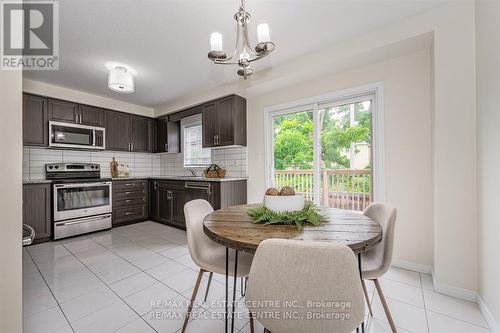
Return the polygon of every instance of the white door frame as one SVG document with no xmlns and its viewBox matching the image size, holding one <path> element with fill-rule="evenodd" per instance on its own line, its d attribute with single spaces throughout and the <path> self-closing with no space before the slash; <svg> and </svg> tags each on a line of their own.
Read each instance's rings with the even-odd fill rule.
<svg viewBox="0 0 500 333">
<path fill-rule="evenodd" d="M 377 82 L 369 84 L 337 91 L 329 93 L 297 100 L 277 105 L 269 106 L 264 108 L 265 150 L 265 170 L 266 188 L 271 186 L 272 182 L 272 175 L 271 170 L 274 169 L 274 160 L 273 155 L 274 147 L 272 127 L 272 119 L 274 116 L 303 111 L 312 111 L 314 127 L 313 136 L 313 148 L 317 155 L 320 155 L 320 135 L 316 132 L 319 127 L 319 119 L 318 104 L 361 94 L 375 94 L 375 100 L 372 107 L 372 137 L 373 143 L 372 148 L 373 164 L 372 168 L 374 201 L 385 201 L 386 196 L 385 189 L 385 152 L 384 129 L 384 87 L 383 82 Z M 319 202 L 319 186 L 314 185 L 314 195 L 317 205 Z M 318 171 L 320 162 L 320 156 L 315 156 L 314 157 L 314 168 Z M 319 185 L 320 175 L 318 172 L 314 179 L 314 183 Z"/>
</svg>

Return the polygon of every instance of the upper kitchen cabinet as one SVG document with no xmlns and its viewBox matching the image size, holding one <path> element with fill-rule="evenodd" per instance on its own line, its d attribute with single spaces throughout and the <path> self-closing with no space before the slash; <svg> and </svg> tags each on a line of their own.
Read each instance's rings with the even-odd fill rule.
<svg viewBox="0 0 500 333">
<path fill-rule="evenodd" d="M 71 102 L 53 99 L 48 99 L 48 108 L 49 120 L 69 123 L 73 123 L 91 126 L 96 126 L 100 127 L 104 126 L 104 110 L 100 108 Z"/>
<path fill-rule="evenodd" d="M 85 105 L 79 105 L 78 115 L 79 119 L 79 123 L 84 125 L 102 127 L 104 126 L 104 113 L 103 109 L 96 107 Z"/>
<path fill-rule="evenodd" d="M 166 152 L 173 153 L 178 153 L 181 151 L 180 146 L 180 121 L 169 121 L 168 116 L 155 119 L 155 152 L 160 153 Z"/>
<path fill-rule="evenodd" d="M 79 105 L 76 103 L 65 101 L 53 99 L 48 99 L 48 108 L 49 120 L 54 121 L 66 122 L 71 123 L 79 123 Z"/>
<path fill-rule="evenodd" d="M 112 111 L 105 111 L 105 118 L 106 138 L 105 145 L 107 150 L 126 151 L 130 151 L 130 116 L 124 113 Z"/>
<path fill-rule="evenodd" d="M 126 151 L 147 152 L 152 151 L 153 145 L 153 119 L 145 117 L 130 115 L 125 113 L 112 111 L 106 111 L 105 114 L 106 140 L 106 150 Z"/>
<path fill-rule="evenodd" d="M 23 141 L 24 145 L 33 146 L 48 146 L 48 122 L 47 99 L 43 97 L 27 94 L 23 94 Z"/>
<path fill-rule="evenodd" d="M 203 148 L 213 147 L 236 146 L 246 146 L 246 99 L 236 95 L 231 95 L 202 105 L 203 125 Z"/>
<path fill-rule="evenodd" d="M 152 137 L 153 129 L 153 119 L 145 117 L 137 116 L 130 116 L 130 129 L 131 135 L 130 139 L 131 145 L 131 151 L 144 152 L 151 152 L 153 147 Z"/>
</svg>

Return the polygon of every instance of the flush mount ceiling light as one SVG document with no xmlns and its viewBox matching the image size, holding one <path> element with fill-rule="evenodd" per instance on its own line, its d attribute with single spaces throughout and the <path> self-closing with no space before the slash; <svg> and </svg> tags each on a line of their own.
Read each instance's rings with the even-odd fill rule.
<svg viewBox="0 0 500 333">
<path fill-rule="evenodd" d="M 132 73 L 126 68 L 122 66 L 117 66 L 109 70 L 108 77 L 108 87 L 112 90 L 121 93 L 133 93 L 135 89 L 134 88 L 134 77 Z"/>
<path fill-rule="evenodd" d="M 229 64 L 238 65 L 238 75 L 243 76 L 245 80 L 250 75 L 254 73 L 250 66 L 251 62 L 255 61 L 264 57 L 271 53 L 274 49 L 275 45 L 270 39 L 269 26 L 265 23 L 257 25 L 258 43 L 253 49 L 250 45 L 248 34 L 248 23 L 250 19 L 250 15 L 245 9 L 245 2 L 242 0 L 238 12 L 233 16 L 237 23 L 237 34 L 235 50 L 229 58 L 223 50 L 222 41 L 222 34 L 215 32 L 212 33 L 210 39 L 210 51 L 207 57 L 216 64 Z"/>
</svg>

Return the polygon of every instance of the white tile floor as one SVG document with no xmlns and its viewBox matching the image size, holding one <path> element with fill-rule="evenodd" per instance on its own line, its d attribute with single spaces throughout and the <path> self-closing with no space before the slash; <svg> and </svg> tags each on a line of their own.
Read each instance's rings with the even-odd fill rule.
<svg viewBox="0 0 500 333">
<path fill-rule="evenodd" d="M 196 265 L 191 261 L 187 247 L 185 232 L 152 222 L 145 222 L 84 236 L 26 247 L 23 252 L 23 287 L 24 333 L 67 332 L 88 332 L 97 333 L 120 332 L 146 333 L 151 332 L 170 333 L 179 332 L 182 325 L 182 316 L 185 312 L 197 274 Z M 489 332 L 487 325 L 476 304 L 435 293 L 432 289 L 431 276 L 394 268 L 380 282 L 385 293 L 399 332 L 462 333 Z M 224 298 L 224 277 L 215 275 L 211 287 L 208 301 L 195 309 L 196 317 L 189 323 L 187 332 L 223 332 L 224 322 L 218 317 L 222 304 L 217 302 Z M 372 285 L 368 282 L 370 296 L 373 301 L 374 317 L 367 320 L 368 333 L 390 332 L 380 301 Z M 241 318 L 236 320 L 236 326 L 240 333 L 250 332 L 245 308 L 238 308 Z M 207 280 L 205 276 L 199 294 L 204 294 Z M 256 332 L 263 332 L 258 324 Z"/>
</svg>

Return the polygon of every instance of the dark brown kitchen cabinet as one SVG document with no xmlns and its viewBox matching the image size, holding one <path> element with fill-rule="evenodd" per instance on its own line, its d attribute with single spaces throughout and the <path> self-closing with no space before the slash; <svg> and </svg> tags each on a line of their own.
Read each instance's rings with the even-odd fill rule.
<svg viewBox="0 0 500 333">
<path fill-rule="evenodd" d="M 154 152 L 159 153 L 166 152 L 173 153 L 177 153 L 181 152 L 180 141 L 181 143 L 180 132 L 180 121 L 169 121 L 167 116 L 155 119 L 155 148 Z"/>
<path fill-rule="evenodd" d="M 145 117 L 130 115 L 125 113 L 113 111 L 106 111 L 105 114 L 106 140 L 106 150 L 125 151 L 150 152 L 153 147 L 153 119 Z"/>
<path fill-rule="evenodd" d="M 202 121 L 203 131 L 203 147 L 207 148 L 211 147 L 236 146 L 246 146 L 246 100 L 238 95 L 232 95 L 204 104 L 202 107 L 203 123 Z"/>
<path fill-rule="evenodd" d="M 183 228 L 185 228 L 183 208 L 185 202 L 184 197 L 184 186 L 183 182 L 177 181 L 172 181 L 152 180 L 150 183 L 150 211 L 151 211 L 150 215 L 153 220 L 161 223 Z"/>
<path fill-rule="evenodd" d="M 217 107 L 216 102 L 210 102 L 202 106 L 203 113 L 202 111 L 202 146 L 205 148 L 216 147 L 216 137 L 218 133 L 219 127 L 219 115 L 217 111 Z"/>
<path fill-rule="evenodd" d="M 220 182 L 198 181 L 170 180 L 159 180 L 150 180 L 150 216 L 152 220 L 180 228 L 185 229 L 184 205 L 191 200 L 201 199 L 208 201 L 215 210 L 234 205 L 247 203 L 247 193 L 246 180 Z"/>
<path fill-rule="evenodd" d="M 71 102 L 53 99 L 48 99 L 48 108 L 49 120 L 54 121 L 73 123 L 80 123 L 78 118 L 79 114 L 78 110 L 79 108 L 77 103 L 73 103 Z"/>
<path fill-rule="evenodd" d="M 142 152 L 148 152 L 152 151 L 152 141 L 153 125 L 153 121 L 151 118 L 136 116 L 130 116 L 130 133 L 131 151 Z"/>
<path fill-rule="evenodd" d="M 130 151 L 130 116 L 124 113 L 112 111 L 106 111 L 105 114 L 106 141 L 105 144 L 107 150 L 124 151 Z"/>
<path fill-rule="evenodd" d="M 48 146 L 48 121 L 47 100 L 46 98 L 28 94 L 23 94 L 23 144 L 29 146 Z"/>
<path fill-rule="evenodd" d="M 100 108 L 86 105 L 79 105 L 78 116 L 79 123 L 84 125 L 102 127 L 104 126 L 104 110 Z"/>
<path fill-rule="evenodd" d="M 147 219 L 149 215 L 149 184 L 148 180 L 136 180 L 125 179 L 121 180 L 113 180 L 113 220 L 112 225 L 115 226 L 143 221 Z"/>
<path fill-rule="evenodd" d="M 26 224 L 32 227 L 35 231 L 35 242 L 41 242 L 49 240 L 51 236 L 51 184 L 23 184 L 23 224 Z"/>
</svg>

